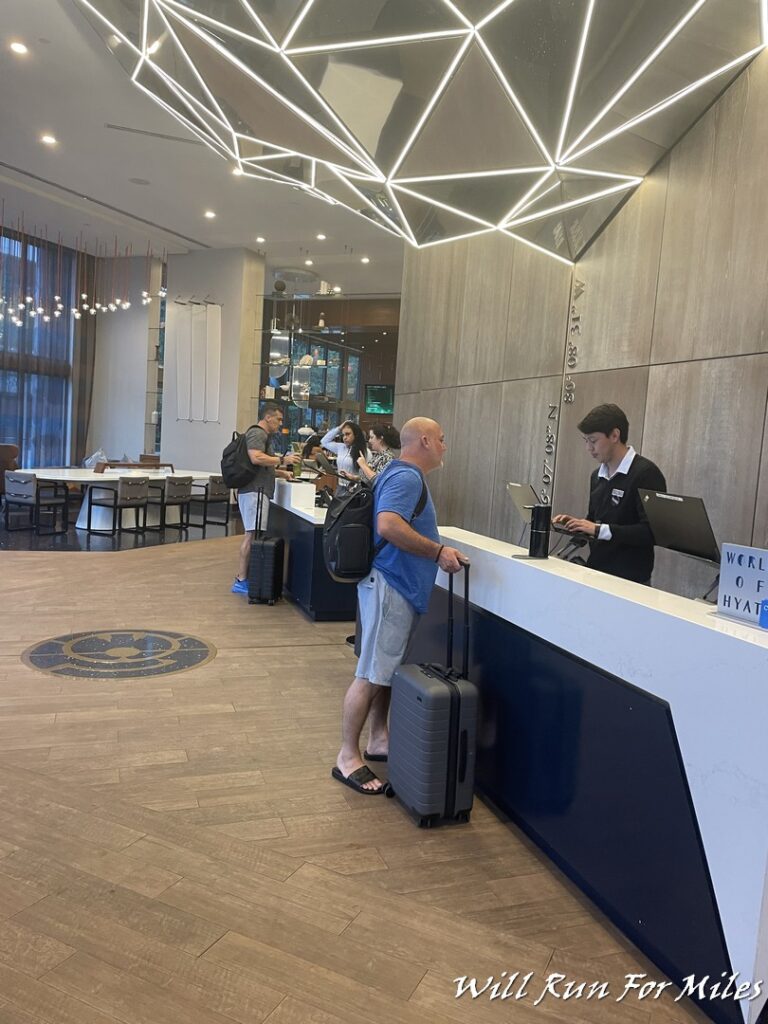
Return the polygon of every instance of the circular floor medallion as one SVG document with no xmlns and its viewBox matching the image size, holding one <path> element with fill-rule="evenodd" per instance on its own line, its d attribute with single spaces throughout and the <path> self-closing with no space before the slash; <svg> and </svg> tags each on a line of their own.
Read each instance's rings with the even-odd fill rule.
<svg viewBox="0 0 768 1024">
<path fill-rule="evenodd" d="M 184 671 L 204 664 L 216 656 L 216 650 L 212 645 L 197 637 L 181 633 L 157 630 L 134 630 L 123 629 L 82 632 L 58 637 L 43 641 L 26 650 L 22 656 L 24 662 L 35 669 L 59 676 L 98 679 L 128 679 L 164 675 Z"/>
</svg>

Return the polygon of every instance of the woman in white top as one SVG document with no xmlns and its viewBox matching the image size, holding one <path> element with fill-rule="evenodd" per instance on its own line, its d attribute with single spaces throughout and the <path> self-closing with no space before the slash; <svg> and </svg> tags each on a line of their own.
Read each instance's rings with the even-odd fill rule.
<svg viewBox="0 0 768 1024">
<path fill-rule="evenodd" d="M 360 426 L 352 421 L 345 421 L 340 428 L 331 428 L 323 437 L 320 442 L 323 447 L 335 453 L 337 460 L 337 468 L 341 481 L 340 486 L 345 487 L 349 485 L 343 482 L 359 480 L 357 461 L 362 454 L 368 461 L 370 454 L 366 444 L 365 437 Z M 340 436 L 340 440 L 335 439 Z"/>
</svg>

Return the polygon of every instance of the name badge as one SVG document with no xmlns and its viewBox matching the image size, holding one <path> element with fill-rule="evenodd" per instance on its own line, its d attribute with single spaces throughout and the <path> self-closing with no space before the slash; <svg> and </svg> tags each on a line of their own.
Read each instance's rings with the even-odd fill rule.
<svg viewBox="0 0 768 1024">
<path fill-rule="evenodd" d="M 617 506 L 620 502 L 624 495 L 625 491 L 614 487 L 611 493 L 611 499 L 612 505 Z"/>
</svg>

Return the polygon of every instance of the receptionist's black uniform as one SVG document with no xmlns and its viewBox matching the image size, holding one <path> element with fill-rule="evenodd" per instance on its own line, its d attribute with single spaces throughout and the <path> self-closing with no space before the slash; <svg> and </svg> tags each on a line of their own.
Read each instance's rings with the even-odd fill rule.
<svg viewBox="0 0 768 1024">
<path fill-rule="evenodd" d="M 626 472 L 620 471 L 628 459 L 623 460 L 622 467 L 609 479 L 599 475 L 603 466 L 591 474 L 588 519 L 593 522 L 607 525 L 611 532 L 611 540 L 590 540 L 590 553 L 587 563 L 589 567 L 622 578 L 642 583 L 649 583 L 654 565 L 654 539 L 638 491 L 642 489 L 666 492 L 666 481 L 660 469 L 647 458 L 635 453 Z"/>
</svg>

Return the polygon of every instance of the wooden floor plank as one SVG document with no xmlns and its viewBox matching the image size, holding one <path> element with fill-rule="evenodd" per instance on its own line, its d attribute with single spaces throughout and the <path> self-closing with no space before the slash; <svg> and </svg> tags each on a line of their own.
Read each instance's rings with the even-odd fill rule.
<svg viewBox="0 0 768 1024">
<path fill-rule="evenodd" d="M 100 960 L 85 953 L 77 953 L 45 976 L 45 981 L 51 988 L 81 1000 L 100 1012 L 111 1014 L 127 1024 L 179 1024 L 180 1017 L 192 1024 L 227 1024 L 227 1018 L 220 1014 L 203 1006 L 184 995 L 153 984 L 138 977 L 116 969 Z"/>
</svg>

